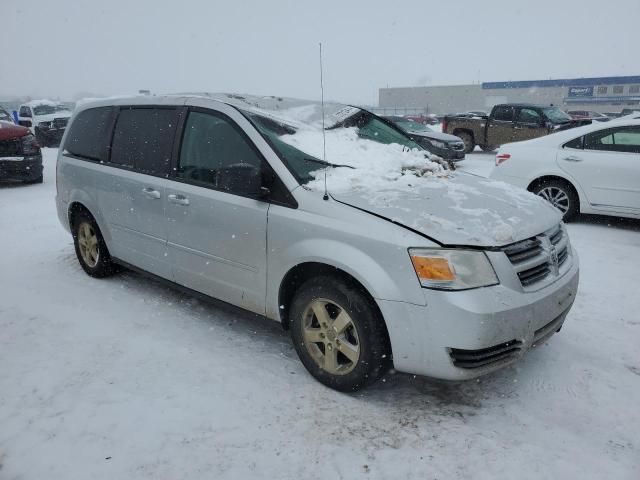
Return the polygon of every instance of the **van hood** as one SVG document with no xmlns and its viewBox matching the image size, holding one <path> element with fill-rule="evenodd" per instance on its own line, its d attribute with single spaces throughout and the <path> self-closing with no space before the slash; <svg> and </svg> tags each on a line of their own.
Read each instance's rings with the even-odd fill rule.
<svg viewBox="0 0 640 480">
<path fill-rule="evenodd" d="M 534 194 L 507 184 L 466 173 L 456 172 L 442 178 L 436 178 L 414 190 L 388 190 L 384 191 L 356 190 L 330 194 L 335 200 L 384 218 L 418 232 L 446 246 L 501 247 L 537 235 L 561 222 L 561 214 L 547 202 Z"/>
</svg>

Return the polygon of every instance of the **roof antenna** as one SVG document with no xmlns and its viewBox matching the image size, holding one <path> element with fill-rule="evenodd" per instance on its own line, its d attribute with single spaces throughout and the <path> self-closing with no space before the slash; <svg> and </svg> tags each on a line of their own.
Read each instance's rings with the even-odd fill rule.
<svg viewBox="0 0 640 480">
<path fill-rule="evenodd" d="M 325 124 L 324 99 L 323 84 L 323 76 L 322 53 L 322 44 L 320 41 L 319 46 L 320 75 L 321 97 L 322 125 L 323 143 L 323 159 L 326 164 L 326 147 Z M 327 170 L 328 166 L 325 166 L 324 175 L 324 191 L 323 200 L 329 200 L 327 185 Z"/>
</svg>

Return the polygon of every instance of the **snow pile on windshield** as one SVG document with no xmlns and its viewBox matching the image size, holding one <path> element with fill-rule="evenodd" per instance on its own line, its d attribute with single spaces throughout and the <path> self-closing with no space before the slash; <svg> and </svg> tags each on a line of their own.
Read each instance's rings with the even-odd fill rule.
<svg viewBox="0 0 640 480">
<path fill-rule="evenodd" d="M 340 166 L 334 168 L 329 168 L 326 172 L 327 187 L 330 192 L 341 192 L 361 189 L 374 190 L 407 190 L 419 186 L 434 176 L 446 176 L 446 170 L 439 164 L 428 159 L 423 151 L 416 149 L 411 150 L 398 144 L 384 144 L 360 138 L 356 128 L 339 128 L 326 131 L 326 161 Z M 282 140 L 300 150 L 320 159 L 323 159 L 323 132 L 312 129 L 301 129 L 294 134 L 282 136 Z M 307 183 L 307 187 L 314 190 L 324 190 L 325 169 L 321 168 L 312 174 L 315 179 Z"/>
</svg>

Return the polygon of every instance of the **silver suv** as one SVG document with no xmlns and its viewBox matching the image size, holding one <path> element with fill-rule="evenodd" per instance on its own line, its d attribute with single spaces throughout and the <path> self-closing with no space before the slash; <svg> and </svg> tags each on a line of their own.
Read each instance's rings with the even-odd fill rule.
<svg viewBox="0 0 640 480">
<path fill-rule="evenodd" d="M 353 391 L 374 381 L 392 366 L 399 371 L 453 380 L 471 379 L 511 364 L 530 348 L 559 330 L 575 298 L 578 282 L 578 261 L 558 212 L 540 198 L 502 183 L 447 170 L 429 160 L 429 155 L 390 123 L 356 107 L 328 106 L 324 113 L 317 104 L 271 97 L 185 95 L 181 96 L 147 96 L 94 102 L 77 107 L 64 137 L 57 164 L 57 211 L 62 225 L 72 233 L 78 260 L 87 274 L 102 278 L 125 266 L 282 323 L 289 330 L 300 359 L 311 374 L 324 384 L 342 391 Z"/>
</svg>

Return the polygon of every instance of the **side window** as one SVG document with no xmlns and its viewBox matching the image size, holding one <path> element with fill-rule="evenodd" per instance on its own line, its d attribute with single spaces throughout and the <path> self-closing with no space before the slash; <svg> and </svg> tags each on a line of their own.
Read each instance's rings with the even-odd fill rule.
<svg viewBox="0 0 640 480">
<path fill-rule="evenodd" d="M 630 153 L 640 153 L 640 127 L 622 127 L 615 129 L 610 129 L 603 132 L 595 132 L 585 136 L 585 149 L 617 152 Z"/>
<path fill-rule="evenodd" d="M 581 149 L 583 148 L 583 141 L 584 137 L 579 137 L 577 138 L 572 140 L 564 144 L 564 148 Z"/>
<path fill-rule="evenodd" d="M 68 153 L 91 160 L 100 161 L 106 161 L 107 157 L 107 150 L 110 138 L 110 133 L 109 129 L 111 125 L 113 110 L 111 107 L 100 107 L 86 110 L 79 113 L 72 123 L 65 142 L 64 149 Z"/>
<path fill-rule="evenodd" d="M 536 110 L 528 108 L 522 108 L 518 115 L 517 121 L 522 123 L 539 124 L 541 123 L 541 116 Z"/>
<path fill-rule="evenodd" d="M 222 115 L 193 111 L 189 113 L 185 124 L 176 177 L 218 188 L 222 188 L 218 183 L 218 175 L 221 169 L 240 164 L 262 170 L 262 158 L 250 141 L 231 120 Z M 230 189 L 230 193 L 236 193 Z"/>
<path fill-rule="evenodd" d="M 178 111 L 174 108 L 124 108 L 120 110 L 114 131 L 110 161 L 115 164 L 130 167 L 144 173 L 157 174 L 167 174 L 172 153 L 172 149 L 175 131 L 178 118 Z"/>
<path fill-rule="evenodd" d="M 22 106 L 20 107 L 19 116 L 24 117 L 31 117 L 31 114 L 28 107 L 24 106 Z"/>
<path fill-rule="evenodd" d="M 493 116 L 493 120 L 504 121 L 513 121 L 513 114 L 514 116 L 513 108 L 509 106 L 499 106 L 494 109 Z"/>
</svg>

